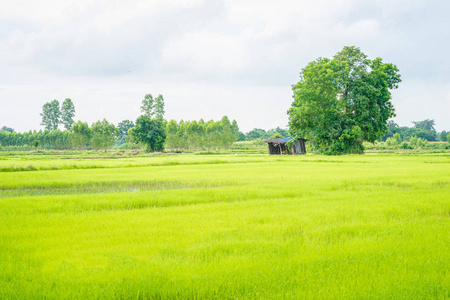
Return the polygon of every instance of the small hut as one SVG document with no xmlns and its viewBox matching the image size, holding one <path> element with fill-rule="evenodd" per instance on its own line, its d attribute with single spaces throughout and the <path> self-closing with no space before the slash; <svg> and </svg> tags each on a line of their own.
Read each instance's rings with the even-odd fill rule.
<svg viewBox="0 0 450 300">
<path fill-rule="evenodd" d="M 268 151 L 270 155 L 294 154 L 306 154 L 306 150 L 305 143 L 306 139 L 300 138 L 273 138 L 262 141 L 268 144 Z"/>
</svg>

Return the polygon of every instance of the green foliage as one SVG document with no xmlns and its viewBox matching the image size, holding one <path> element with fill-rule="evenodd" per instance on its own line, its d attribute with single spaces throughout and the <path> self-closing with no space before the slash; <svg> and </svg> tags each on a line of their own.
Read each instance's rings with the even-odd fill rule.
<svg viewBox="0 0 450 300">
<path fill-rule="evenodd" d="M 403 126 L 405 127 L 400 127 L 395 123 L 391 119 L 388 123 L 388 132 L 380 139 L 385 142 L 387 138 L 392 136 L 397 133 L 399 134 L 402 140 L 410 140 L 411 137 L 416 136 L 429 141 L 437 141 L 437 136 L 436 132 L 433 127 L 434 123 L 434 120 L 426 120 L 418 122 L 412 122 L 416 124 L 413 128 Z M 430 130 L 426 128 L 433 128 Z"/>
<path fill-rule="evenodd" d="M 142 101 L 141 110 L 141 112 L 151 118 L 163 119 L 165 112 L 164 108 L 165 106 L 164 99 L 162 95 L 161 94 L 154 98 L 151 94 L 147 94 Z"/>
<path fill-rule="evenodd" d="M 427 120 L 419 121 L 415 121 L 411 122 L 414 123 L 414 128 L 417 128 L 422 129 L 428 131 L 435 131 L 434 124 L 435 126 L 435 122 L 434 120 L 426 119 Z"/>
<path fill-rule="evenodd" d="M 246 140 L 246 136 L 243 132 L 239 131 L 236 134 L 236 141 L 244 141 Z"/>
<path fill-rule="evenodd" d="M 429 142 L 425 139 L 419 138 L 416 136 L 414 136 L 410 138 L 410 144 L 411 146 L 421 148 L 427 145 L 428 143 Z"/>
<path fill-rule="evenodd" d="M 39 145 L 47 149 L 71 149 L 72 145 L 70 136 L 70 132 L 66 131 L 55 130 L 51 131 L 46 130 L 42 131 L 31 131 L 22 133 L 16 132 L 0 131 L 0 145 L 8 148 L 9 149 L 21 149 L 25 150 L 29 148 L 26 147 L 32 146 L 34 140 L 39 141 Z"/>
<path fill-rule="evenodd" d="M 234 137 L 234 141 L 238 141 L 241 140 L 241 141 L 245 140 L 245 135 L 244 135 L 242 140 L 242 137 L 243 133 L 239 131 L 239 127 L 236 120 L 233 120 L 231 124 L 231 131 Z"/>
<path fill-rule="evenodd" d="M 148 151 L 154 152 L 155 151 L 162 151 L 164 148 L 164 143 L 166 138 L 166 134 L 163 125 L 163 121 L 160 119 L 152 119 L 147 115 L 141 115 L 136 121 L 136 126 L 130 129 L 128 133 L 132 139 L 136 143 L 141 143 L 147 146 Z"/>
<path fill-rule="evenodd" d="M 211 150 L 228 149 L 233 143 L 239 134 L 237 122 L 233 119 L 232 123 L 226 115 L 219 121 L 215 121 L 211 120 L 207 122 L 203 120 L 195 121 L 185 121 L 181 120 L 178 125 L 174 119 L 167 123 L 166 128 L 167 138 L 166 145 L 171 151 L 190 150 Z"/>
<path fill-rule="evenodd" d="M 73 124 L 71 130 L 72 131 L 71 136 L 72 142 L 74 146 L 78 147 L 79 150 L 86 148 L 88 145 L 92 136 L 92 131 L 88 124 L 86 122 L 78 121 Z"/>
<path fill-rule="evenodd" d="M 429 141 L 435 141 L 436 139 L 436 133 L 435 131 L 431 131 L 420 128 L 416 128 L 400 127 L 400 133 L 405 141 L 406 140 L 408 139 L 412 136 L 416 136 Z"/>
<path fill-rule="evenodd" d="M 153 112 L 154 110 L 153 116 L 154 114 L 155 118 L 163 120 L 165 112 L 164 106 L 165 107 L 164 99 L 162 95 L 160 94 L 155 98 Z"/>
<path fill-rule="evenodd" d="M 364 149 L 362 145 L 363 141 L 374 142 L 387 131 L 387 120 L 394 115 L 394 109 L 391 102 L 391 95 L 389 90 L 397 88 L 400 78 L 397 67 L 392 64 L 382 62 L 381 58 L 370 60 L 357 47 L 345 47 L 342 51 L 336 54 L 333 59 L 321 58 L 309 63 L 300 74 L 300 81 L 293 86 L 294 100 L 288 113 L 290 130 L 294 135 L 309 138 L 316 149 L 321 152 L 327 154 L 362 153 Z"/>
<path fill-rule="evenodd" d="M 399 133 L 395 133 L 393 136 L 393 138 L 396 142 L 396 144 L 401 144 L 402 140 L 400 135 Z"/>
<path fill-rule="evenodd" d="M 10 133 L 14 132 L 14 129 L 6 126 L 3 126 L 0 130 L 1 131 L 6 132 L 10 132 Z"/>
<path fill-rule="evenodd" d="M 278 134 L 284 137 L 289 137 L 290 135 L 289 131 L 287 129 L 283 129 L 279 127 L 276 127 L 278 128 L 268 130 L 267 133 L 268 136 L 271 136 L 275 134 Z"/>
<path fill-rule="evenodd" d="M 61 122 L 64 126 L 65 129 L 70 131 L 74 122 L 73 118 L 75 115 L 75 108 L 73 103 L 71 99 L 69 98 L 68 98 L 63 101 L 61 109 Z"/>
<path fill-rule="evenodd" d="M 423 147 L 425 144 L 425 140 L 424 140 L 420 138 L 418 138 L 416 144 L 418 147 Z"/>
<path fill-rule="evenodd" d="M 128 131 L 135 126 L 133 122 L 129 120 L 124 120 L 118 124 L 119 136 L 120 142 L 121 144 L 125 143 L 126 140 L 128 136 Z"/>
<path fill-rule="evenodd" d="M 180 143 L 180 138 L 178 134 L 179 127 L 176 121 L 172 119 L 166 125 L 166 130 L 165 128 L 166 136 L 166 147 L 170 149 L 172 151 L 176 148 L 181 148 L 178 146 L 182 143 Z"/>
<path fill-rule="evenodd" d="M 32 146 L 36 149 L 39 145 L 40 144 L 39 140 L 35 140 L 32 142 Z"/>
<path fill-rule="evenodd" d="M 390 138 L 387 139 L 385 143 L 386 143 L 387 146 L 392 146 L 396 144 L 396 140 L 390 137 Z"/>
<path fill-rule="evenodd" d="M 254 129 L 246 133 L 246 140 L 249 141 L 259 139 L 266 138 L 267 134 L 266 130 L 255 128 Z"/>
<path fill-rule="evenodd" d="M 109 123 L 106 119 L 101 120 L 103 121 L 98 121 L 92 124 L 91 128 L 92 132 L 91 144 L 97 149 L 104 149 L 105 151 L 112 146 L 114 142 L 117 138 L 119 134 L 119 130 L 113 124 Z"/>
<path fill-rule="evenodd" d="M 259 139 L 264 140 L 262 139 L 267 139 L 276 134 L 278 134 L 284 137 L 288 137 L 291 136 L 288 130 L 278 127 L 267 131 L 263 129 L 254 128 L 254 129 L 248 132 L 247 131 L 246 138 L 244 138 L 248 141 L 251 141 Z"/>
<path fill-rule="evenodd" d="M 450 133 L 448 133 L 446 138 L 448 143 L 450 144 Z"/>
<path fill-rule="evenodd" d="M 55 99 L 54 101 L 48 102 L 44 104 L 42 113 L 40 115 L 42 118 L 41 126 L 42 125 L 44 126 L 46 130 L 50 131 L 58 129 L 58 124 L 60 123 L 60 119 L 61 113 L 59 106 L 59 101 Z"/>
<path fill-rule="evenodd" d="M 411 145 L 406 142 L 404 142 L 401 146 L 401 148 L 406 150 L 410 149 L 414 149 Z"/>
<path fill-rule="evenodd" d="M 280 138 L 284 138 L 284 136 L 280 135 L 282 134 L 276 133 L 270 137 L 271 139 Z"/>
<path fill-rule="evenodd" d="M 141 111 L 143 114 L 148 116 L 151 118 L 153 117 L 154 111 L 153 113 L 154 100 L 152 95 L 150 94 L 146 94 L 143 100 L 142 99 Z"/>
<path fill-rule="evenodd" d="M 449 133 L 450 135 L 450 132 L 446 132 L 445 130 L 443 131 L 439 134 L 439 137 L 440 141 L 448 141 L 447 136 Z"/>
</svg>

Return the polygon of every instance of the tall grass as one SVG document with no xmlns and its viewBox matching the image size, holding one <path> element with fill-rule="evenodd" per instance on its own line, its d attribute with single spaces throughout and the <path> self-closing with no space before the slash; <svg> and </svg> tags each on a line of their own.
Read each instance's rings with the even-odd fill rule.
<svg viewBox="0 0 450 300">
<path fill-rule="evenodd" d="M 47 171 L 0 173 L 0 294 L 4 298 L 68 298 L 133 299 L 290 298 L 445 299 L 449 297 L 450 219 L 450 157 L 446 155 L 379 155 L 331 157 L 315 156 L 252 157 L 224 156 L 215 157 L 194 155 L 177 157 L 135 158 L 132 166 L 119 162 L 104 162 L 109 168 L 47 170 Z M 43 160 L 42 167 L 55 162 Z M 163 164 L 171 161 L 179 161 L 173 165 Z M 224 163 L 207 163 L 218 159 Z"/>
</svg>

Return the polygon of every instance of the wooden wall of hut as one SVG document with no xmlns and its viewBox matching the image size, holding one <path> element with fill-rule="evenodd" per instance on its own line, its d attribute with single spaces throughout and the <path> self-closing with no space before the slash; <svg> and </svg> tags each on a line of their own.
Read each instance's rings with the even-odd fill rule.
<svg viewBox="0 0 450 300">
<path fill-rule="evenodd" d="M 305 141 L 304 139 L 296 139 L 294 143 L 293 142 L 293 146 L 292 153 L 295 154 L 306 154 L 306 150 Z"/>
</svg>

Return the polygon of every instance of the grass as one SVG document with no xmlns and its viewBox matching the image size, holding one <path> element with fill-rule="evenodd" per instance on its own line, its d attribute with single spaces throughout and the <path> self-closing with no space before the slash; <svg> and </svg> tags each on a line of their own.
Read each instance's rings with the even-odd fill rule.
<svg viewBox="0 0 450 300">
<path fill-rule="evenodd" d="M 168 299 L 181 298 L 209 299 L 213 298 L 248 299 L 262 298 L 381 299 L 447 299 L 450 295 L 449 261 L 450 255 L 450 156 L 444 153 L 415 155 L 387 154 L 329 157 L 315 155 L 295 156 L 235 155 L 181 155 L 150 157 L 146 156 L 111 160 L 92 159 L 75 161 L 81 168 L 71 168 L 62 157 L 36 159 L 20 156 L 0 162 L 18 165 L 34 164 L 40 166 L 36 171 L 0 172 L 0 294 L 2 298 L 29 298 Z"/>
</svg>

